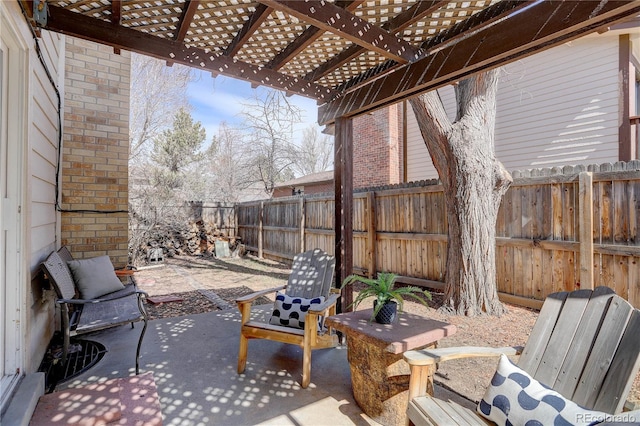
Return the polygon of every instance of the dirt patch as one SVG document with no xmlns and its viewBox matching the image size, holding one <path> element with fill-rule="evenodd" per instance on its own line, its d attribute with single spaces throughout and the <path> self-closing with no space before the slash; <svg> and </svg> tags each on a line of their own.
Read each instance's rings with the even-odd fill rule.
<svg viewBox="0 0 640 426">
<path fill-rule="evenodd" d="M 135 275 L 140 287 L 151 295 L 176 295 L 183 298 L 183 302 L 172 302 L 155 306 L 146 304 L 152 319 L 162 318 L 207 312 L 218 309 L 226 302 L 226 308 L 235 307 L 235 298 L 257 291 L 285 285 L 290 270 L 287 266 L 267 260 L 261 260 L 251 256 L 243 259 L 216 259 L 201 257 L 184 257 L 168 258 L 162 267 L 141 270 Z M 437 310 L 442 294 L 435 292 L 429 307 L 410 301 L 405 302 L 405 311 L 429 317 L 457 325 L 457 333 L 440 341 L 438 347 L 469 346 L 524 346 L 538 316 L 538 311 L 506 304 L 508 312 L 501 317 L 483 316 L 471 318 L 459 316 L 445 315 Z M 479 401 L 490 381 L 497 364 L 497 360 L 476 358 L 446 362 L 440 365 L 435 378 L 438 383 L 474 401 Z M 628 400 L 640 405 L 640 375 L 636 379 Z M 259 299 L 259 303 L 273 303 L 273 295 Z M 219 297 L 217 303 L 206 296 L 211 292 Z M 360 308 L 368 308 L 366 300 Z"/>
</svg>

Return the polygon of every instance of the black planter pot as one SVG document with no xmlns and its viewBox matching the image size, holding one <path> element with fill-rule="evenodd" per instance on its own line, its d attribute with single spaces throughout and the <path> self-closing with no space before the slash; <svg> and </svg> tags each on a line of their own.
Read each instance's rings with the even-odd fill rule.
<svg viewBox="0 0 640 426">
<path fill-rule="evenodd" d="M 384 304 L 378 313 L 375 317 L 375 322 L 382 324 L 391 324 L 396 321 L 397 317 L 397 303 L 394 301 L 389 301 Z M 377 299 L 374 302 L 374 311 L 378 303 Z"/>
</svg>

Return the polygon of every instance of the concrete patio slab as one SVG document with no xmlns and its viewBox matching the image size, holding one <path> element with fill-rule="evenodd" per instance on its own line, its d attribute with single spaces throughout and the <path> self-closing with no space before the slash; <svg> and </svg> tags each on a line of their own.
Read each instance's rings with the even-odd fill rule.
<svg viewBox="0 0 640 426">
<path fill-rule="evenodd" d="M 239 334 L 239 314 L 234 310 L 230 310 L 150 321 L 143 344 L 141 358 L 141 372 L 152 372 L 156 383 L 165 425 L 353 425 L 377 425 L 363 413 L 353 399 L 346 347 L 314 351 L 312 357 L 312 374 L 310 386 L 305 390 L 300 387 L 302 360 L 302 350 L 296 346 L 263 340 L 250 340 L 246 372 L 241 375 L 236 374 Z M 138 322 L 134 329 L 125 326 L 86 336 L 92 340 L 99 341 L 107 347 L 108 352 L 100 362 L 85 373 L 57 387 L 56 391 L 73 388 L 134 374 L 135 348 L 141 327 Z"/>
</svg>

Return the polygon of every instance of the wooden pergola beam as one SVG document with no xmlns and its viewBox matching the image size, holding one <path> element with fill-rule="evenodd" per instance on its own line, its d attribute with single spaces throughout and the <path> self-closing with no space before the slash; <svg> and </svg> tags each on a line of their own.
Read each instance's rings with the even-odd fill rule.
<svg viewBox="0 0 640 426">
<path fill-rule="evenodd" d="M 88 40 L 147 55 L 163 60 L 230 76 L 257 84 L 319 100 L 328 100 L 338 94 L 331 89 L 254 65 L 231 59 L 223 55 L 215 55 L 200 48 L 188 47 L 179 42 L 158 37 L 125 27 L 115 27 L 108 22 L 85 16 L 80 19 L 78 14 L 50 4 L 48 22 L 46 29 Z"/>
<path fill-rule="evenodd" d="M 433 37 L 425 41 L 421 46 L 423 57 L 444 46 L 444 45 L 452 43 L 469 33 L 479 31 L 491 25 L 498 20 L 502 19 L 520 9 L 527 7 L 532 3 L 531 1 L 511 0 L 497 3 L 442 31 Z M 402 65 L 394 61 L 389 60 L 352 78 L 337 87 L 337 91 L 346 91 L 378 75 L 389 71 L 393 69 L 400 68 Z"/>
<path fill-rule="evenodd" d="M 277 70 L 281 68 L 309 45 L 323 35 L 324 31 L 314 26 L 309 26 L 304 32 L 275 56 L 267 63 L 266 68 Z"/>
<path fill-rule="evenodd" d="M 375 25 L 371 24 L 367 21 L 354 15 L 335 5 L 325 1 L 311 0 L 307 1 L 285 0 L 258 0 L 263 4 L 267 5 L 275 9 L 296 17 L 301 20 L 320 29 L 333 33 L 365 48 L 378 53 L 383 56 L 397 61 L 401 63 L 408 63 L 414 61 L 419 55 L 419 50 L 409 43 Z"/>
<path fill-rule="evenodd" d="M 27 17 L 31 19 L 33 19 L 33 13 L 34 1 L 32 0 L 19 0 L 19 2 L 26 13 Z"/>
<path fill-rule="evenodd" d="M 490 69 L 530 55 L 538 51 L 575 39 L 604 25 L 613 23 L 640 12 L 640 3 L 627 1 L 587 2 L 545 0 L 539 3 L 535 3 L 481 31 L 475 32 L 460 42 L 445 47 L 414 63 L 405 65 L 389 72 L 376 79 L 371 79 L 364 85 L 324 105 L 319 108 L 319 123 L 324 125 L 332 123 L 339 117 L 357 115 L 398 101 L 404 98 L 441 87 L 475 73 Z"/>
<path fill-rule="evenodd" d="M 113 0 L 111 4 L 111 21 L 112 25 L 117 26 L 121 25 L 122 13 L 122 0 Z M 120 55 L 120 48 L 113 47 L 114 54 Z"/>
<path fill-rule="evenodd" d="M 246 21 L 242 28 L 227 47 L 224 52 L 225 56 L 231 57 L 235 56 L 242 47 L 251 37 L 260 26 L 269 16 L 272 11 L 270 7 L 261 4 L 258 5 L 248 21 Z"/>
<path fill-rule="evenodd" d="M 395 34 L 402 31 L 425 16 L 432 13 L 448 3 L 449 2 L 445 0 L 431 1 L 420 1 L 416 3 L 411 7 L 385 23 L 381 28 Z M 354 58 L 364 53 L 367 49 L 361 45 L 354 44 L 333 57 L 317 68 L 304 76 L 304 79 L 311 81 L 316 81 L 336 69 L 340 67 Z"/>
<path fill-rule="evenodd" d="M 503 0 L 484 9 L 473 15 L 467 19 L 445 29 L 434 36 L 424 41 L 420 47 L 425 50 L 425 56 L 433 49 L 440 47 L 445 43 L 451 43 L 472 32 L 479 31 L 487 27 L 495 22 L 531 5 L 535 1 L 531 0 L 524 1 L 520 0 L 513 0 L 505 1 Z"/>
<path fill-rule="evenodd" d="M 185 2 L 177 31 L 173 40 L 181 42 L 184 40 L 192 22 L 195 14 L 200 4 L 200 0 L 191 0 L 190 2 Z"/>
<path fill-rule="evenodd" d="M 111 23 L 115 25 L 119 25 L 121 24 L 122 14 L 122 1 L 120 0 L 112 0 L 111 5 Z"/>
<path fill-rule="evenodd" d="M 305 31 L 292 42 L 290 43 L 272 59 L 265 67 L 276 70 L 280 69 L 290 61 L 298 54 L 315 41 L 325 32 L 319 28 L 310 25 Z M 366 0 L 358 0 L 356 1 L 342 1 L 336 2 L 336 6 L 340 7 L 349 12 L 354 10 Z"/>
</svg>

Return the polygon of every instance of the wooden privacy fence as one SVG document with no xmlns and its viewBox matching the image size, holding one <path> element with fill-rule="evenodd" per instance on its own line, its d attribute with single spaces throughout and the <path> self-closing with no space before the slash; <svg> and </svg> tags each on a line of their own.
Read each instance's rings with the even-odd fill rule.
<svg viewBox="0 0 640 426">
<path fill-rule="evenodd" d="M 193 201 L 188 203 L 190 220 L 197 221 L 202 221 L 210 225 L 223 232 L 225 236 L 231 237 L 235 236 L 236 228 L 235 210 L 234 205 L 230 203 L 212 202 L 203 202 Z"/>
<path fill-rule="evenodd" d="M 513 173 L 514 182 L 503 198 L 496 226 L 496 260 L 498 289 L 503 300 L 525 306 L 539 307 L 546 296 L 552 292 L 604 285 L 612 288 L 636 307 L 640 305 L 640 161 L 623 163 L 544 169 Z M 435 180 L 376 189 L 354 193 L 353 228 L 353 265 L 356 272 L 372 275 L 379 271 L 389 271 L 401 275 L 400 281 L 442 289 L 446 271 L 447 227 L 443 189 Z M 330 253 L 334 253 L 334 200 L 332 195 L 274 199 L 236 205 L 237 230 L 247 248 L 263 256 L 278 259 L 292 259 L 293 255 L 306 249 L 318 247 Z"/>
</svg>

